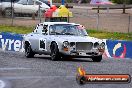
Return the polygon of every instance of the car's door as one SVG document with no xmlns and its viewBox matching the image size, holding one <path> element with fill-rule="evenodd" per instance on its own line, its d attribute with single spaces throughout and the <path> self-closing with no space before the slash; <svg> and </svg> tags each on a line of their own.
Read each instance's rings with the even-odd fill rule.
<svg viewBox="0 0 132 88">
<path fill-rule="evenodd" d="M 22 9 L 24 5 L 25 7 L 27 4 L 27 0 L 22 0 L 18 1 L 18 2 L 14 4 L 14 11 L 17 13 L 22 13 Z"/>
<path fill-rule="evenodd" d="M 30 13 L 28 14 L 36 13 L 38 9 L 38 5 L 35 5 L 33 0 L 28 0 L 27 5 L 23 5 L 22 12 L 25 13 Z"/>
<path fill-rule="evenodd" d="M 38 41 L 39 41 L 37 45 L 38 49 L 38 51 L 47 51 L 47 31 L 44 30 L 47 30 L 47 25 L 46 27 L 42 24 L 41 23 L 38 27 L 38 34 L 39 32 Z"/>
<path fill-rule="evenodd" d="M 44 33 L 43 27 L 44 29 L 43 24 L 39 24 L 39 26 L 38 24 L 34 31 L 33 34 L 34 35 L 31 35 L 32 39 L 31 37 L 30 40 L 32 46 L 31 46 L 33 50 L 38 51 L 47 51 L 46 47 L 47 43 L 47 35 L 48 34 Z"/>
</svg>

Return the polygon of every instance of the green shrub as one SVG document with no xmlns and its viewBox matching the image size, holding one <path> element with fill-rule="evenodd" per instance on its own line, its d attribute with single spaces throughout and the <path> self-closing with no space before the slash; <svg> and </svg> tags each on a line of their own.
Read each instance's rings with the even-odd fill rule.
<svg viewBox="0 0 132 88">
<path fill-rule="evenodd" d="M 61 3 L 62 0 L 53 0 L 53 3 Z M 66 3 L 73 3 L 75 1 L 73 0 L 65 0 Z M 88 3 L 92 0 L 82 0 L 82 3 Z"/>
<path fill-rule="evenodd" d="M 119 4 L 123 4 L 124 3 L 128 4 L 132 4 L 132 0 L 110 0 L 113 2 Z"/>
<path fill-rule="evenodd" d="M 123 4 L 123 2 L 126 2 L 128 4 L 132 4 L 132 0 L 109 0 L 111 1 L 118 4 Z M 53 0 L 53 3 L 61 3 L 62 0 Z M 92 0 L 82 0 L 82 3 L 88 3 Z M 75 0 L 65 0 L 66 3 L 71 3 Z"/>
<path fill-rule="evenodd" d="M 53 0 L 53 3 L 61 3 L 62 0 Z M 70 3 L 74 2 L 72 1 L 74 0 L 65 0 L 65 2 Z"/>
</svg>

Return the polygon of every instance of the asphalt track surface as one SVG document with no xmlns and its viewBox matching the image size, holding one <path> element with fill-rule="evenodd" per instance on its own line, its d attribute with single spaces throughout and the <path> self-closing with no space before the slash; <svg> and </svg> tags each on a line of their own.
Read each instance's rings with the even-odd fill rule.
<svg viewBox="0 0 132 88">
<path fill-rule="evenodd" d="M 107 59 L 103 58 L 102 62 L 96 63 L 98 62 L 91 62 L 91 60 L 86 58 L 76 58 L 71 60 L 57 61 L 51 61 L 49 56 L 40 55 L 36 55 L 35 58 L 33 58 L 27 59 L 24 55 L 24 53 L 7 51 L 1 51 L 0 49 L 0 86 L 4 84 L 5 87 L 0 87 L 1 88 L 132 88 L 132 83 L 126 84 L 87 84 L 82 86 L 78 85 L 75 78 L 76 78 L 77 67 L 82 66 L 84 67 L 88 74 L 128 74 L 132 75 L 132 59 Z"/>
</svg>

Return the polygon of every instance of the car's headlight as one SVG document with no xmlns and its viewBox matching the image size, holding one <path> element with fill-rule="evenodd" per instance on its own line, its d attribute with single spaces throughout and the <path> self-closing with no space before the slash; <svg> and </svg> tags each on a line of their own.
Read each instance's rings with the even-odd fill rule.
<svg viewBox="0 0 132 88">
<path fill-rule="evenodd" d="M 101 50 L 102 49 L 105 49 L 105 43 L 103 41 L 100 45 Z"/>
<path fill-rule="evenodd" d="M 63 44 L 64 47 L 68 47 L 69 46 L 69 42 L 68 41 L 64 41 Z"/>
<path fill-rule="evenodd" d="M 99 43 L 97 42 L 94 43 L 94 48 L 98 48 L 99 47 Z"/>
</svg>

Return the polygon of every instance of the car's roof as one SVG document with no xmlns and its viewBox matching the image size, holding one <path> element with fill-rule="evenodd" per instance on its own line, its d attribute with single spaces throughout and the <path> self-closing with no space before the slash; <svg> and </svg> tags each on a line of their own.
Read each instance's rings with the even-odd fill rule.
<svg viewBox="0 0 132 88">
<path fill-rule="evenodd" d="M 56 24 L 74 24 L 72 25 L 76 24 L 74 23 L 62 22 L 43 22 L 43 24 L 51 25 Z"/>
</svg>

